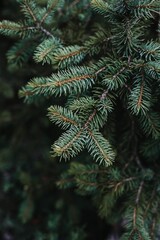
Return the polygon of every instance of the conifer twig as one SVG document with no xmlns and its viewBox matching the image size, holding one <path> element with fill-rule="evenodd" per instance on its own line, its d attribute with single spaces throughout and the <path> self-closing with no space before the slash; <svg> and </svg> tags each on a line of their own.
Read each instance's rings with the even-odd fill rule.
<svg viewBox="0 0 160 240">
<path fill-rule="evenodd" d="M 44 33 L 45 33 L 46 36 L 54 38 L 53 34 L 49 31 L 46 29 L 41 25 L 42 26 L 38 26 L 39 29 Z"/>
<path fill-rule="evenodd" d="M 26 8 L 28 11 L 34 22 L 37 23 L 38 21 L 37 17 L 36 16 L 31 8 L 27 2 L 27 0 L 24 0 L 24 5 L 25 3 Z"/>
<path fill-rule="evenodd" d="M 135 205 L 138 205 L 140 198 L 141 193 L 143 188 L 144 182 L 144 180 L 142 180 L 138 189 L 138 190 L 135 203 L 137 204 Z"/>
<path fill-rule="evenodd" d="M 40 24 L 42 24 L 51 12 L 53 8 L 54 9 L 58 3 L 59 0 L 55 0 L 55 2 L 53 1 L 52 5 L 47 9 L 49 10 L 45 13 L 40 22 Z"/>
<path fill-rule="evenodd" d="M 137 177 L 130 177 L 125 179 L 124 179 L 116 184 L 115 186 L 115 190 L 113 191 L 117 191 L 118 187 L 124 183 L 129 182 L 133 180 L 137 179 Z"/>
</svg>

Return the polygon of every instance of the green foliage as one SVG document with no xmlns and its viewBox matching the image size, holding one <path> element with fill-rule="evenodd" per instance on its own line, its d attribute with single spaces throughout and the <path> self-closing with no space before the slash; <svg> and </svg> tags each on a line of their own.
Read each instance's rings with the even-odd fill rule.
<svg viewBox="0 0 160 240">
<path fill-rule="evenodd" d="M 20 96 L 25 98 L 26 102 L 31 103 L 44 97 L 52 102 L 48 112 L 49 119 L 65 131 L 59 137 L 52 145 L 52 156 L 66 160 L 74 160 L 64 172 L 57 184 L 61 189 L 74 188 L 79 194 L 90 196 L 99 211 L 99 215 L 106 220 L 108 224 L 124 227 L 124 233 L 120 231 L 121 239 L 126 240 L 140 239 L 145 240 L 156 239 L 160 216 L 158 212 L 160 196 L 159 189 L 159 162 L 160 150 L 159 146 L 160 132 L 160 113 L 158 105 L 160 100 L 159 88 L 160 70 L 159 17 L 159 0 L 138 0 L 134 1 L 118 0 L 66 1 L 51 0 L 41 1 L 20 0 L 21 12 L 25 20 L 18 22 L 3 20 L 0 24 L 0 31 L 3 35 L 21 38 L 19 42 L 10 49 L 7 55 L 10 64 L 20 65 L 29 61 L 32 56 L 35 62 L 45 66 L 41 67 L 41 72 L 34 72 L 35 77 L 25 85 L 20 92 Z M 24 223 L 32 218 L 33 211 L 32 194 L 28 195 L 21 204 L 19 216 Z M 47 235 L 37 231 L 35 239 L 58 239 L 59 235 L 55 231 Z M 82 239 L 86 237 L 82 228 L 75 231 L 70 231 L 70 239 Z M 55 222 L 59 222 L 61 218 L 53 216 Z M 32 48 L 27 47 L 31 42 Z"/>
<path fill-rule="evenodd" d="M 91 5 L 94 9 L 95 10 L 99 13 L 104 14 L 108 11 L 108 3 L 102 0 L 92 0 L 91 3 Z"/>
<path fill-rule="evenodd" d="M 85 67 L 74 67 L 71 69 L 67 70 L 63 70 L 59 72 L 56 74 L 52 74 L 51 77 L 36 78 L 31 81 L 22 92 L 22 96 L 25 95 L 27 100 L 28 98 L 29 91 L 32 95 L 38 95 L 42 94 L 46 95 L 46 96 L 55 94 L 57 97 L 57 95 L 61 96 L 62 94 L 67 95 L 69 91 L 71 86 L 72 86 L 74 93 L 80 93 L 81 91 L 85 91 L 90 87 L 91 87 L 94 82 L 92 75 L 92 71 L 89 68 Z"/>
<path fill-rule="evenodd" d="M 55 50 L 57 50 L 57 46 L 58 47 L 61 45 L 59 40 L 55 38 L 50 38 L 52 39 L 47 39 L 45 40 L 37 46 L 34 54 L 34 59 L 37 63 L 42 62 L 42 64 L 47 63 L 49 64 L 53 62 L 53 58 Z"/>
<path fill-rule="evenodd" d="M 11 21 L 5 20 L 0 23 L 0 32 L 5 35 L 8 36 L 12 36 L 21 35 L 19 36 L 24 37 L 29 34 L 31 33 L 29 32 L 34 32 L 35 28 L 30 26 L 26 26 L 25 24 L 21 23 L 16 23 Z"/>
<path fill-rule="evenodd" d="M 138 73 L 136 77 L 137 79 L 135 81 L 135 85 L 131 91 L 131 93 L 129 97 L 129 106 L 133 112 L 135 114 L 139 114 L 141 112 L 145 115 L 146 112 L 150 109 L 151 101 L 151 90 L 147 84 L 147 80 L 146 78 L 144 83 L 144 79 L 145 77 L 143 73 L 141 73 L 138 77 Z"/>
<path fill-rule="evenodd" d="M 109 143 L 99 132 L 93 131 L 94 132 L 88 131 L 89 136 L 88 139 L 88 147 L 87 145 L 88 150 L 93 158 L 98 162 L 101 164 L 104 160 L 107 166 L 111 165 L 113 160 L 115 156 L 115 155 Z"/>
<path fill-rule="evenodd" d="M 81 47 L 77 45 L 73 46 L 65 47 L 61 48 L 57 49 L 57 50 L 54 55 L 54 59 L 53 63 L 57 63 L 60 68 L 65 68 L 70 66 L 71 65 L 77 64 L 83 60 L 85 56 L 84 48 Z"/>
<path fill-rule="evenodd" d="M 63 129 L 64 127 L 64 129 L 69 127 L 73 125 L 75 126 L 78 125 L 78 120 L 79 120 L 77 115 L 68 109 L 60 107 L 61 106 L 52 106 L 47 110 L 49 111 L 48 115 L 51 121 L 58 124 L 60 127 L 61 125 Z"/>
</svg>

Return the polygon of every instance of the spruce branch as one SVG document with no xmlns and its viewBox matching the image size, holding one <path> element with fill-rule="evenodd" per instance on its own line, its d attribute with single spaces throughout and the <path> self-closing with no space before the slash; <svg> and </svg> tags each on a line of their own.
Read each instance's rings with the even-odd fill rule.
<svg viewBox="0 0 160 240">
<path fill-rule="evenodd" d="M 99 12 L 97 13 L 106 14 L 108 12 L 109 8 L 109 7 L 108 3 L 103 0 L 91 0 L 91 5 L 95 11 Z"/>
<path fill-rule="evenodd" d="M 110 185 L 112 187 L 114 187 L 114 192 L 117 192 L 119 187 L 120 187 L 126 183 L 129 182 L 133 183 L 132 182 L 132 181 L 138 179 L 137 177 L 131 177 L 123 179 L 117 183 L 116 184 L 111 182 Z"/>
<path fill-rule="evenodd" d="M 99 53 L 102 47 L 103 48 L 105 49 L 107 45 L 110 41 L 111 40 L 115 37 L 111 36 L 108 36 L 108 35 L 103 28 L 99 27 L 95 33 L 95 34 L 90 36 L 84 43 L 84 48 L 85 46 L 86 51 L 88 54 L 89 55 L 93 56 Z"/>
<path fill-rule="evenodd" d="M 40 29 L 42 33 L 43 33 L 48 37 L 54 38 L 54 35 L 49 31 L 45 28 L 43 26 L 39 25 L 39 22 L 37 25 L 37 29 Z"/>
<path fill-rule="evenodd" d="M 74 46 L 64 47 L 62 47 L 57 49 L 54 54 L 53 63 L 54 63 L 58 64 L 60 68 L 64 68 L 80 63 L 84 58 L 86 54 L 85 49 L 84 47 L 81 47 L 77 45 Z"/>
<path fill-rule="evenodd" d="M 33 22 L 37 24 L 38 22 L 38 20 L 35 13 L 34 12 L 36 8 L 36 5 L 34 1 L 27 0 L 23 0 L 24 6 L 22 9 L 23 12 L 28 15 L 29 14 L 33 20 Z"/>
<path fill-rule="evenodd" d="M 19 36 L 23 39 L 9 51 L 8 59 L 15 64 L 28 61 L 28 57 L 33 55 L 36 63 L 47 64 L 41 68 L 39 64 L 35 69 L 38 69 L 37 76 L 45 69 L 42 77 L 35 77 L 22 89 L 21 93 L 28 102 L 38 101 L 43 102 L 42 95 L 47 98 L 51 97 L 51 101 L 56 98 L 56 104 L 48 108 L 48 118 L 55 124 L 65 130 L 52 146 L 52 155 L 67 160 L 78 158 L 64 173 L 58 185 L 64 188 L 74 188 L 78 193 L 91 196 L 98 207 L 100 216 L 105 218 L 109 223 L 117 222 L 123 218 L 126 224 L 126 230 L 120 239 L 125 240 L 141 239 L 148 240 L 155 237 L 155 228 L 159 218 L 158 212 L 159 186 L 158 160 L 160 156 L 160 118 L 158 105 L 160 98 L 159 90 L 160 68 L 160 49 L 158 40 L 159 28 L 159 0 L 139 0 L 131 1 L 127 0 L 111 1 L 102 0 L 66 1 L 51 0 L 40 1 L 24 0 L 19 0 L 22 4 L 22 11 L 26 19 L 23 23 L 18 22 L 4 21 L 0 22 L 0 32 L 8 36 Z M 45 77 L 50 71 L 54 71 L 51 76 Z M 88 2 L 96 12 L 91 12 Z M 90 162 L 90 158 L 94 158 L 95 164 Z M 104 16 L 97 17 L 97 12 Z M 55 12 L 60 9 L 60 14 Z M 30 60 L 29 66 L 33 65 Z"/>
<path fill-rule="evenodd" d="M 53 38 L 46 39 L 41 43 L 38 45 L 35 51 L 34 56 L 34 60 L 39 63 L 40 62 L 42 62 L 42 64 L 49 63 L 47 64 L 51 64 L 53 61 L 54 52 L 58 49 L 56 48 L 61 46 L 61 43 L 59 39 L 55 38 L 51 37 Z"/>
<path fill-rule="evenodd" d="M 88 126 L 96 114 L 97 110 L 95 108 L 93 112 L 91 115 L 90 115 L 88 119 L 84 125 L 84 128 L 87 129 L 88 127 Z"/>
<path fill-rule="evenodd" d="M 22 66 L 25 63 L 30 59 L 37 44 L 31 42 L 34 40 L 29 38 L 23 40 L 21 40 L 16 43 L 16 44 L 11 47 L 7 53 L 7 57 L 8 63 L 15 66 L 16 67 Z M 32 43 L 32 46 L 31 44 Z"/>
<path fill-rule="evenodd" d="M 136 81 L 133 88 L 130 93 L 129 100 L 129 107 L 133 113 L 134 114 L 138 115 L 141 111 L 144 115 L 145 114 L 149 111 L 151 104 L 151 91 L 149 87 L 148 85 L 147 87 L 147 83 L 144 71 L 142 71 L 139 75 L 138 73 L 136 77 L 135 75 L 135 79 Z"/>
<path fill-rule="evenodd" d="M 134 231 L 135 231 L 138 229 L 136 229 L 137 215 L 137 207 L 135 207 L 133 213 L 133 230 L 132 229 L 133 232 L 131 233 L 132 236 L 132 234 L 133 233 L 134 233 Z"/>
<path fill-rule="evenodd" d="M 116 90 L 121 87 L 122 87 L 126 84 L 127 78 L 128 73 L 129 75 L 129 71 L 126 66 L 122 66 L 123 63 L 119 62 L 116 62 L 115 65 L 108 65 L 105 73 L 103 79 L 102 83 L 107 86 L 110 90 Z"/>
<path fill-rule="evenodd" d="M 107 166 L 112 165 L 113 162 L 115 157 L 115 154 L 109 143 L 100 133 L 96 131 L 92 131 L 88 129 L 87 130 L 89 137 L 87 141 L 87 148 L 89 152 L 94 159 L 101 164 L 103 163 Z"/>
<path fill-rule="evenodd" d="M 35 24 L 35 29 L 39 30 L 43 33 L 48 37 L 52 37 L 52 38 L 54 37 L 52 33 L 48 30 L 42 26 L 42 22 L 38 19 L 36 13 L 37 15 L 36 10 L 37 6 L 34 1 L 27 0 L 23 0 L 22 11 L 27 17 L 28 13 L 30 15 L 32 19 L 34 24 Z"/>
<path fill-rule="evenodd" d="M 23 36 L 27 31 L 31 31 L 31 32 L 35 30 L 35 27 L 33 26 L 26 26 L 21 23 L 17 23 L 10 21 L 6 20 L 2 20 L 4 21 L 0 22 L 0 32 L 5 35 L 8 36 L 12 36 L 10 35 L 14 36 L 18 35 Z"/>
<path fill-rule="evenodd" d="M 95 75 L 97 75 L 102 72 L 108 67 L 106 66 L 105 66 L 101 68 L 95 72 Z"/>
<path fill-rule="evenodd" d="M 159 4 L 154 0 L 150 1 L 146 1 L 142 2 L 144 1 L 141 2 L 141 1 L 137 3 L 138 2 L 135 2 L 131 3 L 131 10 L 137 18 L 143 18 L 145 19 L 154 18 L 154 13 L 158 14 L 160 13 L 159 10 Z"/>
<path fill-rule="evenodd" d="M 62 159 L 69 160 L 72 156 L 72 158 L 76 156 L 78 153 L 84 149 L 85 145 L 86 134 L 83 128 L 79 128 L 75 126 L 73 127 L 72 127 L 63 134 L 52 146 L 53 154 L 57 156 L 60 156 L 60 159 L 64 158 Z"/>
<path fill-rule="evenodd" d="M 139 120 L 140 122 L 140 126 L 146 135 L 151 135 L 153 139 L 158 139 L 160 135 L 160 120 L 159 122 L 160 117 L 158 112 L 149 112 L 144 115 L 140 115 L 140 119 Z"/>
<path fill-rule="evenodd" d="M 71 103 L 70 102 L 68 108 L 77 113 L 84 111 L 85 111 L 89 112 L 90 108 L 92 111 L 95 106 L 97 101 L 93 98 L 89 96 L 84 96 L 86 97 L 81 97 L 77 99 L 72 100 Z"/>
<path fill-rule="evenodd" d="M 55 123 L 60 126 L 64 129 L 65 129 L 72 126 L 78 126 L 79 124 L 79 117 L 74 113 L 66 108 L 63 108 L 59 106 L 52 106 L 48 108 L 48 115 L 50 119 L 53 123 Z"/>
<path fill-rule="evenodd" d="M 150 232 L 151 240 L 154 240 L 156 227 L 157 223 L 156 218 L 156 216 L 155 216 L 152 221 L 151 229 Z"/>
<path fill-rule="evenodd" d="M 137 103 L 137 108 L 140 109 L 142 102 L 143 93 L 144 87 L 144 82 L 143 80 L 140 88 L 140 92 Z"/>
<path fill-rule="evenodd" d="M 45 20 L 48 16 L 49 14 L 50 16 L 50 13 L 56 10 L 56 9 L 62 5 L 63 1 L 64 0 L 48 0 L 46 12 L 43 16 L 40 22 L 40 25 L 42 25 Z"/>
<path fill-rule="evenodd" d="M 101 95 L 100 98 L 101 101 L 106 99 L 107 96 L 109 92 L 109 89 L 105 90 L 104 91 Z"/>
<path fill-rule="evenodd" d="M 85 67 L 74 67 L 74 68 L 67 70 L 60 71 L 60 72 L 56 74 L 52 74 L 51 77 L 41 78 L 36 78 L 27 84 L 26 89 L 36 95 L 42 94 L 47 95 L 53 95 L 53 94 L 62 96 L 62 94 L 67 95 L 70 91 L 70 87 L 72 87 L 75 93 L 81 92 L 86 90 L 90 87 L 91 87 L 94 82 L 94 80 L 92 72 L 89 68 Z"/>
<path fill-rule="evenodd" d="M 70 4 L 70 8 L 74 7 L 76 5 L 81 1 L 79 0 L 75 0 Z"/>
<path fill-rule="evenodd" d="M 139 205 L 140 197 L 144 184 L 144 180 L 142 180 L 139 186 L 136 198 L 135 202 L 137 207 L 138 203 Z"/>
<path fill-rule="evenodd" d="M 146 220 L 148 212 L 149 212 L 154 199 L 156 195 L 156 190 L 154 186 L 152 193 L 151 192 L 151 196 L 145 209 L 143 217 L 144 221 Z"/>
<path fill-rule="evenodd" d="M 156 228 L 158 224 L 158 214 L 159 204 L 158 202 L 154 208 L 153 213 L 152 225 L 151 223 L 150 232 L 151 240 L 154 240 L 155 236 L 157 233 L 156 232 Z"/>
</svg>

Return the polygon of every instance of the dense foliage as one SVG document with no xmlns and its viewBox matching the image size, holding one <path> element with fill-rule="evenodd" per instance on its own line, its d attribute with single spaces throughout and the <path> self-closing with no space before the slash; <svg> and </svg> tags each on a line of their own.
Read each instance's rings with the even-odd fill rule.
<svg viewBox="0 0 160 240">
<path fill-rule="evenodd" d="M 50 72 L 50 69 L 45 69 L 40 66 L 34 64 L 31 58 L 21 64 L 11 64 L 9 58 L 5 56 L 8 49 L 14 44 L 16 44 L 16 38 L 3 37 L 1 34 L 0 39 L 0 91 L 1 95 L 0 104 L 0 239 L 5 240 L 40 240 L 63 239 L 74 240 L 79 238 L 84 239 L 86 235 L 88 239 L 93 239 L 99 237 L 104 238 L 107 234 L 107 230 L 104 221 L 97 219 L 96 212 L 89 202 L 69 192 L 58 190 L 55 184 L 61 174 L 67 167 L 65 163 L 61 163 L 54 161 L 50 158 L 50 146 L 53 140 L 57 138 L 59 134 L 56 128 L 51 125 L 47 116 L 47 107 L 52 101 L 42 101 L 38 103 L 27 105 L 18 97 L 18 91 L 34 74 L 41 75 L 45 72 Z M 19 5 L 14 0 L 0 1 L 0 20 L 5 19 L 16 20 L 18 21 L 21 16 Z M 97 225 L 97 229 L 92 229 L 92 222 Z M 85 213 L 87 214 L 88 218 L 86 218 Z"/>
<path fill-rule="evenodd" d="M 142 240 L 158 239 L 160 191 L 159 159 L 160 155 L 160 112 L 158 104 L 160 97 L 159 91 L 160 65 L 160 46 L 159 39 L 160 29 L 159 14 L 159 0 L 109 0 L 84 0 L 80 1 L 64 0 L 18 0 L 21 10 L 18 21 L 6 20 L 0 21 L 0 31 L 3 35 L 15 38 L 19 38 L 6 54 L 11 71 L 19 71 L 20 66 L 25 66 L 30 75 L 31 80 L 20 90 L 19 96 L 32 106 L 48 106 L 48 117 L 56 125 L 62 128 L 63 132 L 56 135 L 58 139 L 52 145 L 52 155 L 54 159 L 71 160 L 68 169 L 64 169 L 60 179 L 57 183 L 58 187 L 63 189 L 70 188 L 75 190 L 80 195 L 89 197 L 97 208 L 100 216 L 105 219 L 107 223 L 120 229 L 121 240 L 144 239 Z M 57 174 L 50 165 L 58 166 L 55 162 L 49 164 L 47 157 L 35 160 L 32 151 L 28 157 L 34 161 L 37 167 L 35 171 L 35 179 L 31 181 L 28 172 L 28 164 L 24 176 L 20 170 L 22 182 L 27 190 L 27 194 L 20 208 L 20 216 L 24 222 L 32 217 L 33 192 L 35 191 L 34 183 L 37 187 L 36 178 L 45 170 Z M 72 223 L 68 229 L 71 235 L 67 239 L 85 239 L 85 234 L 83 228 L 72 234 Z M 36 148 L 38 152 L 44 154 L 41 144 L 48 144 L 44 137 L 37 140 L 32 147 Z M 36 239 L 61 239 L 56 228 L 55 234 L 44 236 L 39 231 Z M 41 118 L 45 115 L 39 113 L 37 120 L 32 124 L 35 129 Z M 43 198 L 37 190 L 37 199 L 41 198 L 43 204 Z M 29 113 L 30 117 L 35 115 L 34 110 Z M 25 109 L 24 119 L 29 116 Z M 51 228 L 55 228 L 56 222 L 55 219 Z M 27 144 L 26 151 L 31 150 Z M 79 211 L 83 204 L 81 203 L 78 207 Z M 31 191 L 29 186 L 32 181 Z M 24 109 L 29 107 L 25 104 Z M 98 240 L 103 238 L 99 235 Z"/>
</svg>

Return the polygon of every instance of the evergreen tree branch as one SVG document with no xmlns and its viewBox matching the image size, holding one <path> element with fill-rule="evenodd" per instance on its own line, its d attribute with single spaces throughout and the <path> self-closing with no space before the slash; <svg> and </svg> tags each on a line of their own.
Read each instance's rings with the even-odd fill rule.
<svg viewBox="0 0 160 240">
<path fill-rule="evenodd" d="M 91 5 L 94 9 L 94 10 L 98 12 L 98 13 L 105 14 L 108 12 L 109 8 L 109 7 L 108 3 L 102 0 L 93 0 L 91 1 Z"/>
<path fill-rule="evenodd" d="M 52 148 L 54 155 L 59 156 L 60 156 L 60 159 L 64 158 L 62 159 L 68 160 L 72 157 L 76 156 L 85 146 L 86 133 L 84 132 L 83 128 L 79 128 L 74 126 L 75 127 L 72 127 L 68 130 L 53 144 Z"/>
<path fill-rule="evenodd" d="M 140 109 L 142 102 L 143 93 L 144 87 L 144 81 L 142 81 L 140 89 L 140 92 L 137 103 L 137 108 Z"/>
<path fill-rule="evenodd" d="M 77 45 L 74 46 L 64 47 L 59 48 L 54 54 L 53 64 L 54 63 L 58 63 L 58 64 L 61 68 L 65 68 L 71 66 L 69 65 L 74 65 L 81 62 L 84 58 L 86 54 L 85 49 L 84 47 L 81 47 Z"/>
<path fill-rule="evenodd" d="M 5 35 L 9 36 L 12 35 L 23 34 L 27 31 L 32 31 L 36 29 L 34 26 L 26 26 L 20 23 L 17 23 L 6 20 L 5 20 L 1 22 L 0 23 L 0 32 Z"/>
<path fill-rule="evenodd" d="M 159 203 L 156 204 L 158 205 L 154 207 L 153 215 L 154 213 L 153 217 L 152 222 L 150 229 L 150 232 L 151 240 L 154 240 L 155 239 L 155 235 L 157 235 L 156 230 L 156 229 L 158 222 L 158 215 Z"/>
<path fill-rule="evenodd" d="M 105 218 L 111 226 L 115 223 L 121 226 L 121 218 L 126 224 L 126 230 L 120 239 L 125 240 L 141 239 L 148 240 L 156 238 L 156 228 L 159 218 L 158 210 L 159 204 L 159 182 L 160 176 L 158 172 L 160 153 L 160 119 L 158 103 L 160 99 L 159 88 L 160 71 L 159 62 L 160 49 L 158 39 L 160 30 L 159 17 L 159 0 L 137 0 L 133 1 L 123 0 L 112 0 L 108 1 L 102 0 L 65 1 L 65 6 L 61 8 L 62 0 L 18 0 L 22 5 L 22 11 L 26 20 L 22 23 L 3 20 L 0 24 L 0 33 L 9 36 L 19 36 L 23 39 L 9 51 L 8 57 L 11 68 L 22 62 L 26 62 L 34 52 L 35 63 L 50 64 L 41 68 L 39 64 L 32 66 L 32 61 L 27 62 L 30 68 L 29 75 L 35 74 L 38 68 L 37 76 L 43 76 L 33 78 L 20 93 L 29 101 L 43 103 L 42 94 L 48 99 L 50 95 L 60 106 L 54 105 L 48 109 L 48 116 L 51 121 L 66 131 L 52 145 L 52 155 L 68 160 L 78 156 L 77 160 L 67 170 L 65 169 L 61 179 L 58 183 L 59 187 L 76 189 L 78 193 L 91 196 L 99 210 L 100 216 Z M 30 189 L 33 182 L 26 177 L 23 184 L 26 189 Z M 43 237 L 54 238 L 46 228 L 51 224 L 47 222 L 44 232 L 48 234 Z M 92 13 L 88 5 L 89 1 L 93 9 L 104 16 L 97 17 L 96 13 Z M 68 239 L 81 239 L 76 236 L 64 236 Z M 27 206 L 32 208 L 32 201 L 25 202 Z M 33 235 L 29 239 L 37 239 L 41 238 Z M 90 158 L 95 160 L 96 164 L 90 163 Z M 50 77 L 45 76 L 52 71 L 54 72 Z M 21 211 L 26 216 L 26 207 Z M 41 190 L 45 186 L 42 178 Z M 60 9 L 60 14 L 55 12 Z M 86 148 L 89 152 L 82 151 Z M 113 149 L 116 148 L 117 156 Z M 99 167 L 97 163 L 104 165 Z M 61 97 L 58 101 L 57 95 Z"/>
<path fill-rule="evenodd" d="M 48 114 L 49 117 L 52 122 L 56 123 L 60 126 L 65 129 L 72 126 L 72 125 L 74 126 L 78 126 L 79 124 L 79 119 L 77 115 L 71 111 L 66 108 L 63 108 L 59 106 L 50 106 L 52 107 L 48 108 L 49 113 Z"/>
<path fill-rule="evenodd" d="M 52 37 L 54 37 L 52 33 L 48 30 L 42 26 L 42 22 L 40 21 L 39 20 L 36 15 L 36 12 L 33 11 L 36 11 L 36 5 L 32 0 L 31 2 L 27 0 L 22 0 L 24 1 L 24 5 L 25 7 L 23 9 L 24 13 L 25 11 L 27 15 L 29 13 L 35 24 L 35 28 L 38 30 L 39 30 L 47 36 L 50 37 L 54 38 Z M 31 8 L 34 7 L 34 10 Z"/>
<path fill-rule="evenodd" d="M 156 216 L 155 216 L 152 221 L 151 229 L 150 232 L 151 240 L 154 240 L 155 238 L 155 231 L 157 223 L 156 218 Z M 158 209 L 157 208 L 157 210 L 158 210 Z"/>
<path fill-rule="evenodd" d="M 71 85 L 74 90 L 76 92 L 74 93 L 84 91 L 88 88 L 94 83 L 94 79 L 92 73 L 89 68 L 85 67 L 75 67 L 71 69 L 70 70 L 62 71 L 56 74 L 52 74 L 52 76 L 51 77 L 43 78 L 36 78 L 29 82 L 27 86 L 26 87 L 29 91 L 33 92 L 35 95 L 38 94 L 62 95 L 62 93 L 66 95 L 70 90 Z"/>
<path fill-rule="evenodd" d="M 62 0 L 49 0 L 48 2 L 47 9 L 46 13 L 45 13 L 40 22 L 40 25 L 42 25 L 42 24 L 51 12 L 56 8 L 57 8 L 57 5 L 59 5 L 61 1 Z"/>
<path fill-rule="evenodd" d="M 99 132 L 88 130 L 90 129 L 87 129 L 88 135 L 89 133 L 89 138 L 87 142 L 87 148 L 89 152 L 91 155 L 95 160 L 100 162 L 100 164 L 103 163 L 107 166 L 111 165 L 113 162 L 115 155 L 108 141 L 104 138 L 103 138 Z"/>
<path fill-rule="evenodd" d="M 123 179 L 117 183 L 116 182 L 116 186 L 114 183 L 113 187 L 114 185 L 114 192 L 117 192 L 118 188 L 124 184 L 128 182 L 132 182 L 134 180 L 139 179 L 136 177 L 131 177 Z M 109 185 L 112 186 L 112 183 Z"/>
<path fill-rule="evenodd" d="M 143 218 L 145 222 L 148 213 L 150 209 L 153 202 L 154 198 L 156 194 L 156 190 L 155 187 L 154 187 L 150 198 L 144 212 Z"/>
<path fill-rule="evenodd" d="M 53 38 L 49 38 L 51 39 L 46 39 L 40 44 L 38 46 L 35 51 L 34 56 L 35 61 L 38 62 L 42 62 L 42 64 L 47 63 L 51 64 L 53 61 L 54 52 L 56 51 L 57 47 L 60 47 L 61 45 L 61 43 L 59 39 Z"/>
<path fill-rule="evenodd" d="M 31 7 L 29 4 L 29 1 L 27 0 L 23 0 L 24 4 L 26 8 L 26 10 L 30 15 L 32 18 L 34 23 L 37 24 L 38 22 L 38 20 Z M 34 3 L 34 2 L 33 1 L 33 3 Z"/>
<path fill-rule="evenodd" d="M 140 186 L 139 186 L 136 198 L 135 202 L 137 206 L 138 205 L 140 200 L 140 196 L 144 185 L 144 181 L 145 180 L 141 181 Z"/>
<path fill-rule="evenodd" d="M 52 33 L 42 26 L 41 27 L 38 23 L 37 25 L 37 29 L 39 29 L 48 37 L 54 38 L 54 35 Z"/>
</svg>

